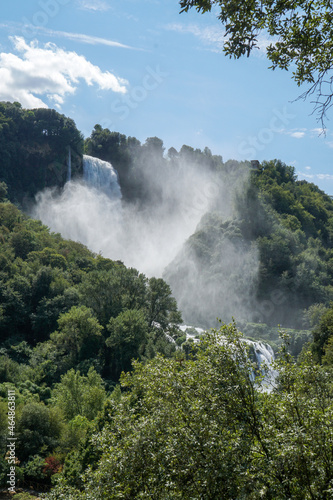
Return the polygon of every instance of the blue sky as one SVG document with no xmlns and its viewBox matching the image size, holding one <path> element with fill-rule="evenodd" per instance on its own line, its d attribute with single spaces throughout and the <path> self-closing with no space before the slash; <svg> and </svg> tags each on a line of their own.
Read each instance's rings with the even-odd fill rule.
<svg viewBox="0 0 333 500">
<path fill-rule="evenodd" d="M 327 123 L 326 136 L 320 134 L 320 125 L 312 114 L 311 100 L 293 102 L 306 88 L 298 88 L 291 78 L 291 72 L 268 70 L 269 64 L 264 55 L 265 38 L 261 40 L 263 48 L 248 59 L 231 60 L 222 54 L 223 28 L 214 13 L 202 15 L 195 11 L 180 15 L 178 0 L 12 0 L 2 5 L 0 23 L 0 100 L 21 101 L 24 107 L 52 107 L 74 119 L 79 129 L 88 137 L 96 123 L 127 135 L 136 137 L 143 142 L 147 137 L 158 136 L 163 140 L 166 150 L 172 146 L 178 149 L 184 144 L 197 148 L 209 147 L 214 154 L 221 154 L 225 160 L 232 158 L 239 160 L 267 160 L 278 158 L 290 165 L 294 165 L 299 177 L 313 182 L 326 192 L 333 195 L 333 110 Z"/>
</svg>

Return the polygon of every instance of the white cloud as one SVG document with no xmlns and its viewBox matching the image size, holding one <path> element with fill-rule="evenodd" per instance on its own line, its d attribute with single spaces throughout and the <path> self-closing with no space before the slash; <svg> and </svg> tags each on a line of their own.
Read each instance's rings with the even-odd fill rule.
<svg viewBox="0 0 333 500">
<path fill-rule="evenodd" d="M 201 27 L 195 24 L 186 25 L 178 23 L 167 24 L 166 29 L 169 31 L 174 31 L 183 34 L 192 34 L 208 45 L 212 45 L 211 51 L 220 53 L 229 37 L 225 36 L 223 26 L 215 26 Z M 262 51 L 266 51 L 267 47 L 275 41 L 270 37 L 265 36 L 264 34 L 260 34 L 257 38 L 257 45 L 259 50 L 255 50 L 251 53 L 254 55 L 262 55 Z"/>
<path fill-rule="evenodd" d="M 327 130 L 326 128 L 322 129 L 324 128 L 314 128 L 310 130 L 312 131 L 311 132 L 315 135 L 319 136 L 323 134 L 326 134 Z"/>
<path fill-rule="evenodd" d="M 222 28 L 215 26 L 207 27 L 203 28 L 198 26 L 194 24 L 186 25 L 179 23 L 173 23 L 166 26 L 167 31 L 174 31 L 183 34 L 191 34 L 197 37 L 206 43 L 215 45 L 214 46 L 213 50 L 217 50 L 220 51 L 223 47 L 225 40 L 224 32 Z"/>
<path fill-rule="evenodd" d="M 102 12 L 109 10 L 111 7 L 106 1 L 102 0 L 80 0 L 80 6 L 82 9 L 97 12 L 97 11 Z"/>
<path fill-rule="evenodd" d="M 139 48 L 132 47 L 116 41 L 96 36 L 79 33 L 68 32 L 49 29 L 42 26 L 9 22 L 0 23 L 0 28 L 3 28 L 11 32 L 19 32 L 22 37 L 22 35 L 30 38 L 37 35 L 38 33 L 52 37 L 63 38 L 81 43 L 93 45 L 103 45 L 117 48 L 121 48 L 135 50 L 143 50 Z"/>
<path fill-rule="evenodd" d="M 299 171 L 298 173 L 297 171 L 297 175 L 301 177 L 312 181 L 317 179 L 318 180 L 333 180 L 333 174 L 322 173 L 316 174 L 310 174 L 303 172 Z M 306 169 L 309 167 L 305 167 Z"/>
<path fill-rule="evenodd" d="M 311 167 L 310 166 L 306 166 L 305 169 L 309 171 L 310 169 L 311 171 Z"/>
<path fill-rule="evenodd" d="M 333 180 L 333 175 L 331 174 L 317 174 L 318 179 L 323 180 Z"/>
<path fill-rule="evenodd" d="M 294 138 L 299 139 L 303 138 L 306 134 L 307 130 L 306 128 L 300 128 L 298 129 L 289 129 L 291 130 L 285 129 L 281 129 L 280 128 L 279 133 L 290 136 L 290 137 Z"/>
<path fill-rule="evenodd" d="M 316 176 L 313 174 L 309 174 L 299 171 L 296 172 L 296 173 L 298 176 L 299 177 L 310 180 L 313 180 Z"/>
<path fill-rule="evenodd" d="M 291 137 L 299 139 L 304 137 L 305 136 L 305 132 L 303 131 L 293 131 L 295 132 L 290 132 L 290 134 L 289 134 Z"/>
<path fill-rule="evenodd" d="M 108 39 L 103 38 L 95 36 L 78 33 L 65 32 L 61 31 L 51 30 L 42 28 L 38 28 L 38 31 L 41 31 L 51 36 L 60 37 L 75 41 L 92 45 L 102 45 L 114 47 L 138 50 L 133 47 Z"/>
<path fill-rule="evenodd" d="M 110 90 L 114 92 L 125 93 L 127 81 L 117 77 L 108 71 L 104 72 L 98 67 L 94 65 L 83 56 L 79 55 L 75 52 L 67 52 L 50 43 L 45 44 L 41 49 L 36 41 L 27 44 L 22 37 L 11 37 L 16 54 L 12 53 L 0 53 L 0 100 L 19 101 L 26 108 L 43 107 L 48 107 L 43 98 L 48 98 L 59 108 L 67 95 L 74 94 L 81 79 L 89 86 L 96 85 L 103 90 Z"/>
</svg>

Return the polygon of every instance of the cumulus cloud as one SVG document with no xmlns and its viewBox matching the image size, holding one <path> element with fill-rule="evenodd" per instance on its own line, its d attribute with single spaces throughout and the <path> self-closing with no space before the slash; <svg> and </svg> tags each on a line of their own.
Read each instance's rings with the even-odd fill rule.
<svg viewBox="0 0 333 500">
<path fill-rule="evenodd" d="M 75 52 L 68 52 L 59 48 L 55 44 L 47 43 L 41 48 L 35 40 L 29 44 L 21 37 L 11 37 L 15 53 L 0 53 L 0 100 L 19 101 L 26 108 L 48 107 L 45 101 L 45 97 L 52 101 L 56 107 L 60 107 L 67 95 L 74 94 L 81 79 L 89 86 L 96 85 L 101 89 L 121 93 L 126 93 L 127 81 L 114 75 L 108 71 L 104 72 L 98 67 L 94 65 L 83 56 L 79 55 Z"/>
</svg>

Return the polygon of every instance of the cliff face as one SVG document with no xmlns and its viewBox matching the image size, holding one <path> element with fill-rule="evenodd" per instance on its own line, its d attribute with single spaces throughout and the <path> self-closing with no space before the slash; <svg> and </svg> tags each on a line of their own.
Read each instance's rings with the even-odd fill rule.
<svg viewBox="0 0 333 500">
<path fill-rule="evenodd" d="M 7 183 L 10 200 L 24 205 L 33 198 L 37 192 L 47 187 L 62 187 L 67 180 L 68 172 L 68 163 L 69 149 L 71 152 L 71 165 L 72 177 L 82 174 L 83 137 L 76 127 L 74 121 L 60 114 L 54 110 L 46 109 L 24 110 L 19 103 L 8 103 L 0 102 L 0 180 Z"/>
</svg>

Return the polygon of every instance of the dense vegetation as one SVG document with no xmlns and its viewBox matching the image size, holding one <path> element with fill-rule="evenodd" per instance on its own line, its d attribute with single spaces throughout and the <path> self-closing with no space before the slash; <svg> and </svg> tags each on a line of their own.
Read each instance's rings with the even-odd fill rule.
<svg viewBox="0 0 333 500">
<path fill-rule="evenodd" d="M 165 277 L 172 287 L 185 318 L 191 317 L 204 324 L 205 318 L 221 316 L 229 321 L 234 314 L 239 320 L 265 323 L 271 326 L 281 325 L 292 328 L 308 328 L 312 326 L 309 320 L 309 309 L 318 303 L 328 307 L 332 299 L 333 271 L 333 200 L 312 183 L 297 180 L 293 168 L 276 160 L 264 162 L 252 171 L 246 188 L 237 195 L 233 217 L 225 218 L 218 210 L 205 216 L 195 232 L 187 242 L 184 249 L 167 270 Z M 194 294 L 189 297 L 183 292 L 179 276 L 193 284 Z"/>
<path fill-rule="evenodd" d="M 97 126 L 85 143 L 85 152 L 111 162 L 117 169 L 125 203 L 134 203 L 147 213 L 172 193 L 173 184 L 185 174 L 206 171 L 210 184 L 208 211 L 162 279 L 148 278 L 138 271 L 91 252 L 80 243 L 69 241 L 23 214 L 13 202 L 21 202 L 46 186 L 62 186 L 66 179 L 68 146 L 76 144 L 78 155 L 73 154 L 74 172 L 80 173 L 83 142 L 72 121 L 50 110 L 23 111 L 18 104 L 0 104 L 3 136 L 0 170 L 0 451 L 0 478 L 4 484 L 9 467 L 6 459 L 7 405 L 8 390 L 16 390 L 16 475 L 18 484 L 46 488 L 54 481 L 58 482 L 49 499 L 185 498 L 298 499 L 333 497 L 332 435 L 333 299 L 333 201 L 313 184 L 297 180 L 294 169 L 276 160 L 256 165 L 228 160 L 184 145 L 179 152 L 172 148 L 165 154 L 162 140 L 151 137 L 144 143 Z M 251 357 L 233 324 L 203 336 L 199 344 L 192 342 L 177 328 L 182 318 L 171 289 L 178 300 L 179 308 L 192 323 L 212 326 L 217 315 L 227 322 L 234 313 L 241 330 L 249 336 L 282 345 L 277 367 L 279 376 L 268 393 L 259 389 L 260 377 L 253 381 Z M 289 328 L 279 340 L 278 322 Z M 170 211 L 178 208 L 172 196 L 168 202 Z M 60 165 L 60 178 L 52 174 L 54 165 Z M 172 189 L 163 189 L 167 179 Z"/>
<path fill-rule="evenodd" d="M 132 498 L 167 499 L 189 498 L 194 499 L 254 499 L 263 498 L 271 500 L 333 498 L 333 475 L 332 372 L 315 364 L 310 352 L 304 354 L 302 361 L 297 366 L 283 348 L 278 364 L 279 376 L 275 390 L 270 393 L 260 390 L 260 381 L 253 382 L 249 375 L 252 368 L 245 345 L 232 325 L 223 327 L 221 332 L 212 332 L 198 347 L 194 357 L 186 360 L 168 359 L 158 356 L 145 365 L 136 362 L 133 373 L 121 377 L 123 392 L 115 391 L 97 420 L 89 441 L 82 445 L 79 451 L 68 458 L 58 484 L 48 498 L 52 499 L 87 500 Z"/>
<path fill-rule="evenodd" d="M 81 244 L 64 240 L 57 234 L 50 234 L 49 230 L 39 222 L 28 218 L 7 200 L 0 203 L 0 340 L 0 423 L 2 435 L 0 473 L 3 482 L 7 469 L 4 456 L 6 448 L 7 408 L 5 403 L 9 388 L 16 391 L 17 456 L 20 462 L 17 468 L 17 478 L 48 484 L 52 472 L 58 470 L 67 453 L 77 446 L 90 424 L 102 407 L 107 395 L 118 381 L 121 371 L 130 369 L 132 359 L 150 359 L 158 352 L 170 357 L 176 347 L 166 339 L 166 333 L 176 338 L 181 334 L 175 326 L 182 321 L 169 286 L 161 279 L 147 278 L 134 269 L 128 269 L 120 262 L 115 262 L 93 254 Z"/>
<path fill-rule="evenodd" d="M 160 201 L 163 194 L 163 180 L 167 183 L 172 175 L 174 181 L 182 174 L 186 165 L 194 170 L 197 165 L 204 171 L 214 171 L 220 168 L 223 163 L 222 156 L 212 154 L 208 147 L 203 151 L 184 145 L 178 153 L 175 148 L 170 148 L 166 156 L 162 140 L 156 137 L 147 138 L 144 144 L 134 137 L 128 137 L 117 132 L 112 132 L 108 129 L 103 129 L 100 125 L 96 125 L 91 135 L 85 142 L 85 150 L 87 154 L 112 163 L 118 172 L 121 189 L 124 200 L 134 203 L 138 202 L 146 206 Z"/>
<path fill-rule="evenodd" d="M 67 161 L 69 147 L 72 154 L 72 169 L 73 175 L 79 174 L 82 170 L 83 137 L 77 129 L 73 120 L 62 115 L 53 110 L 41 108 L 42 109 L 24 110 L 19 103 L 0 102 L 0 180 L 7 183 L 10 199 L 24 205 L 30 202 L 37 193 L 46 187 L 57 186 L 63 186 L 67 179 Z"/>
<path fill-rule="evenodd" d="M 250 162 L 224 161 L 221 156 L 213 155 L 208 148 L 203 151 L 185 145 L 178 151 L 171 147 L 165 156 L 162 141 L 154 136 L 142 144 L 135 138 L 127 137 L 96 125 L 85 145 L 87 153 L 111 162 L 118 171 L 124 199 L 149 207 L 163 202 L 164 184 L 181 182 L 185 167 L 186 174 L 195 176 L 197 168 L 206 173 L 212 187 L 217 193 L 214 200 L 205 200 L 210 196 L 203 193 L 199 203 L 206 203 L 209 211 L 204 217 L 182 251 L 166 270 L 165 279 L 171 286 L 185 319 L 206 327 L 213 326 L 216 316 L 229 322 L 236 311 L 238 320 L 264 323 L 274 327 L 278 324 L 292 328 L 311 328 L 308 309 L 315 304 L 323 304 L 327 308 L 332 300 L 333 270 L 333 200 L 313 183 L 297 180 L 294 168 L 278 160 L 268 161 L 251 167 Z M 175 205 L 170 190 L 165 194 L 170 197 L 170 211 Z M 232 205 L 233 209 L 229 214 L 225 207 Z M 184 281 L 191 286 L 184 287 Z M 234 201 L 230 197 L 236 193 Z"/>
</svg>

